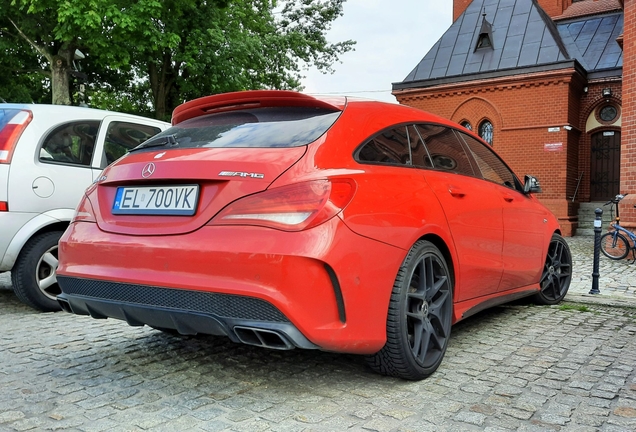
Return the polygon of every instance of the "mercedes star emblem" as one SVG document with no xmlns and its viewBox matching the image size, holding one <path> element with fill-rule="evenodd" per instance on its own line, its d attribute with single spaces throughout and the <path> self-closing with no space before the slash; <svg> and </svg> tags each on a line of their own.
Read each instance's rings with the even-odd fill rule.
<svg viewBox="0 0 636 432">
<path fill-rule="evenodd" d="M 141 174 L 143 178 L 147 178 L 151 176 L 155 171 L 156 168 L 154 163 L 147 163 L 149 164 L 145 165 L 143 169 Z"/>
</svg>

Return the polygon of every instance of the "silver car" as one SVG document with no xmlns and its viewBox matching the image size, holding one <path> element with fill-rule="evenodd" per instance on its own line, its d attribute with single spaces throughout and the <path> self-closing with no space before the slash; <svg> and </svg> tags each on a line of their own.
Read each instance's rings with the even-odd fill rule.
<svg viewBox="0 0 636 432">
<path fill-rule="evenodd" d="M 60 310 L 56 297 L 60 292 L 56 279 L 57 255 L 57 243 L 73 216 L 76 207 L 85 189 L 98 178 L 105 167 L 148 138 L 169 127 L 168 123 L 137 116 L 87 108 L 50 105 L 20 104 L 0 104 L 0 272 L 11 271 L 13 287 L 18 298 L 29 306 L 44 311 Z"/>
</svg>

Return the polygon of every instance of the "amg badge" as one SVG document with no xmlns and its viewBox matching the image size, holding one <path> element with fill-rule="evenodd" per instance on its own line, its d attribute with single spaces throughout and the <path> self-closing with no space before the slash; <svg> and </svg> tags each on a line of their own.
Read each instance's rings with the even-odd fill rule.
<svg viewBox="0 0 636 432">
<path fill-rule="evenodd" d="M 250 178 L 259 179 L 263 179 L 265 174 L 257 173 L 239 172 L 229 171 L 221 171 L 218 176 L 235 177 Z"/>
</svg>

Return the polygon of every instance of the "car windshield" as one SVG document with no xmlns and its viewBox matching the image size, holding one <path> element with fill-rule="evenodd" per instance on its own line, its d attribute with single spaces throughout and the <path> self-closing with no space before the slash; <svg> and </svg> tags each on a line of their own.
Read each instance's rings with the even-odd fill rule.
<svg viewBox="0 0 636 432">
<path fill-rule="evenodd" d="M 328 130 L 336 121 L 341 112 L 319 108 L 297 107 L 272 107 L 239 110 L 202 116 L 187 120 L 162 132 L 136 149 L 141 150 L 146 147 L 156 149 L 163 146 L 167 148 L 225 148 L 252 147 L 256 148 L 295 147 L 306 145 L 316 140 Z"/>
</svg>

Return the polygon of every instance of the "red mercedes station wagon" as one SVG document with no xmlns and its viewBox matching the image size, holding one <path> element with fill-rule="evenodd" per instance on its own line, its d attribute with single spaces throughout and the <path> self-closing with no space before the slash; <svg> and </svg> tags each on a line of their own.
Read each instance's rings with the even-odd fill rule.
<svg viewBox="0 0 636 432">
<path fill-rule="evenodd" d="M 100 318 L 118 318 L 134 326 L 148 325 L 161 331 L 228 336 L 232 341 L 276 349 L 306 348 L 367 355 L 369 367 L 380 373 L 410 379 L 422 379 L 435 371 L 445 354 L 452 324 L 487 307 L 530 295 L 540 304 L 555 304 L 563 299 L 571 281 L 571 254 L 554 216 L 532 194 L 540 191 L 538 180 L 528 175 L 522 183 L 494 151 L 476 136 L 456 124 L 430 114 L 404 106 L 342 97 L 319 98 L 288 91 L 248 91 L 205 97 L 182 104 L 173 112 L 172 127 L 141 144 L 110 166 L 87 191 L 60 243 L 57 279 L 63 293 L 57 298 L 65 311 Z"/>
</svg>

